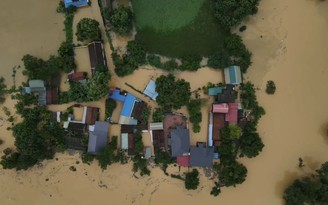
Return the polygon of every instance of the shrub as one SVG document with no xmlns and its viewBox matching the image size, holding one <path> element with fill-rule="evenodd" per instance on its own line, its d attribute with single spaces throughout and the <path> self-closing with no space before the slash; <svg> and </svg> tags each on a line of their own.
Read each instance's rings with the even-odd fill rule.
<svg viewBox="0 0 328 205">
<path fill-rule="evenodd" d="M 108 20 L 109 20 L 112 26 L 113 31 L 121 35 L 127 34 L 130 33 L 130 32 L 132 28 L 133 14 L 130 8 L 121 6 L 112 11 L 110 15 Z"/>
<path fill-rule="evenodd" d="M 165 70 L 170 71 L 174 70 L 178 68 L 178 64 L 175 59 L 172 59 L 168 61 L 164 63 L 163 62 L 162 69 Z"/>
<path fill-rule="evenodd" d="M 150 54 L 147 56 L 147 60 L 150 65 L 158 68 L 162 68 L 162 64 L 159 56 L 158 56 L 154 54 Z"/>
<path fill-rule="evenodd" d="M 245 26 L 247 25 L 244 25 L 240 27 L 239 30 L 241 32 L 245 31 L 247 27 Z"/>
<path fill-rule="evenodd" d="M 270 80 L 271 81 L 267 81 L 266 88 L 266 92 L 267 94 L 271 94 L 271 95 L 275 93 L 276 89 L 275 83 L 274 82 Z"/>
<path fill-rule="evenodd" d="M 101 32 L 99 26 L 99 22 L 93 19 L 88 18 L 84 18 L 80 20 L 80 21 L 77 25 L 77 30 L 76 34 L 78 41 L 92 41 L 101 40 Z"/>
<path fill-rule="evenodd" d="M 200 67 L 200 63 L 202 59 L 202 57 L 198 55 L 188 55 L 183 57 L 182 57 L 181 61 L 182 63 L 179 67 L 180 70 L 184 71 L 186 70 L 191 71 L 195 71 Z"/>
<path fill-rule="evenodd" d="M 216 53 L 210 56 L 209 57 L 208 62 L 208 66 L 214 68 L 219 69 L 223 69 L 231 65 L 231 62 L 229 54 L 225 51 L 223 50 L 221 51 Z"/>
<path fill-rule="evenodd" d="M 199 174 L 198 170 L 194 169 L 193 168 L 192 172 L 186 174 L 185 183 L 185 188 L 188 190 L 192 189 L 193 190 L 197 189 L 197 188 L 199 184 Z"/>
<path fill-rule="evenodd" d="M 105 104 L 106 108 L 105 108 L 106 110 L 105 111 L 106 119 L 112 116 L 112 114 L 115 109 L 117 105 L 117 102 L 115 100 L 111 99 L 106 99 L 106 103 Z"/>
</svg>

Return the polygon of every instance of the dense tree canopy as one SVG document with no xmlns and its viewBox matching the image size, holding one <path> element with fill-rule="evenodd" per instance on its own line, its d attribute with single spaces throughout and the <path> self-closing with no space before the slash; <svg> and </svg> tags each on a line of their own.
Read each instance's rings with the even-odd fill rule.
<svg viewBox="0 0 328 205">
<path fill-rule="evenodd" d="M 221 51 L 216 53 L 210 56 L 209 57 L 208 62 L 208 66 L 212 67 L 213 68 L 219 69 L 223 69 L 231 65 L 231 61 L 230 56 L 228 52 L 224 50 Z"/>
<path fill-rule="evenodd" d="M 240 150 L 241 154 L 246 156 L 249 158 L 256 157 L 262 150 L 264 146 L 264 145 L 258 133 L 254 132 L 244 132 L 241 137 L 240 140 Z"/>
<path fill-rule="evenodd" d="M 6 87 L 7 87 L 4 82 L 5 82 L 5 79 L 2 77 L 0 77 L 0 103 L 3 103 L 5 101 Z"/>
<path fill-rule="evenodd" d="M 62 127 L 51 119 L 51 113 L 47 111 L 45 107 L 36 106 L 33 108 L 24 108 L 21 114 L 23 119 L 22 122 L 17 124 L 12 128 L 15 139 L 15 145 L 17 149 L 17 152 L 7 154 L 2 157 L 1 164 L 5 169 L 9 169 L 16 168 L 17 170 L 22 169 L 26 169 L 35 164 L 39 161 L 52 158 L 55 152 L 56 147 L 64 143 L 63 139 L 64 135 L 64 131 Z"/>
<path fill-rule="evenodd" d="M 201 131 L 200 123 L 202 120 L 201 106 L 202 102 L 201 99 L 191 99 L 188 104 L 187 106 L 190 117 L 189 118 L 190 122 L 193 123 L 193 132 L 197 133 Z"/>
<path fill-rule="evenodd" d="M 82 18 L 77 25 L 77 30 L 76 34 L 78 41 L 92 41 L 101 40 L 101 32 L 99 26 L 99 22 L 93 19 L 87 18 Z"/>
<path fill-rule="evenodd" d="M 199 173 L 197 169 L 193 169 L 192 171 L 186 174 L 185 181 L 185 188 L 188 190 L 193 190 L 197 189 L 197 188 L 199 184 Z"/>
<path fill-rule="evenodd" d="M 109 16 L 109 20 L 112 26 L 113 31 L 121 35 L 127 34 L 131 31 L 133 24 L 133 14 L 130 8 L 121 6 L 113 10 Z"/>
<path fill-rule="evenodd" d="M 328 204 L 328 183 L 327 179 L 328 175 L 328 161 L 327 163 L 322 164 L 320 169 L 315 172 L 317 173 L 311 176 L 313 177 L 306 177 L 299 179 L 295 180 L 289 187 L 287 187 L 284 193 L 284 199 L 287 205 L 303 205 L 307 204 L 311 205 L 322 204 Z"/>
<path fill-rule="evenodd" d="M 219 182 L 225 186 L 227 187 L 231 186 L 235 186 L 244 182 L 246 178 L 247 174 L 247 169 L 244 165 L 237 162 L 233 162 L 228 165 L 220 166 L 219 165 L 217 169 L 219 177 Z"/>
<path fill-rule="evenodd" d="M 260 0 L 214 0 L 215 15 L 222 26 L 223 26 L 228 30 L 232 27 L 237 25 L 247 16 L 256 14 L 258 10 L 258 5 Z"/>
<path fill-rule="evenodd" d="M 191 93 L 190 90 L 190 84 L 183 79 L 176 80 L 174 76 L 170 74 L 166 76 L 163 75 L 156 79 L 156 91 L 158 92 L 158 96 L 156 100 L 158 104 L 164 108 L 164 110 L 178 109 L 182 107 L 183 106 L 188 104 Z"/>
</svg>

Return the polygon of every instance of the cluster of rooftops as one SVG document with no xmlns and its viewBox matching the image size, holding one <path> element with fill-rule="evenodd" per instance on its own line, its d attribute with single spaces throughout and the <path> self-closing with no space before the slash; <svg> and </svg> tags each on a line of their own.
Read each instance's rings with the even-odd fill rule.
<svg viewBox="0 0 328 205">
<path fill-rule="evenodd" d="M 183 116 L 178 113 L 167 113 L 164 117 L 163 122 L 142 123 L 142 115 L 147 106 L 145 102 L 131 94 L 118 88 L 111 88 L 108 94 L 108 98 L 123 103 L 119 119 L 116 123 L 121 125 L 121 129 L 120 148 L 127 151 L 127 154 L 131 156 L 135 154 L 136 131 L 149 132 L 153 146 L 154 152 L 165 151 L 175 158 L 179 166 L 188 166 L 208 167 L 212 166 L 213 160 L 219 158 L 216 148 L 220 143 L 220 129 L 229 124 L 236 124 L 244 120 L 243 111 L 239 103 L 236 102 L 237 96 L 236 86 L 242 82 L 241 72 L 239 66 L 232 66 L 224 69 L 225 86 L 219 86 L 208 89 L 208 95 L 216 97 L 209 115 L 208 142 L 197 142 L 195 146 L 190 146 L 190 132 L 188 128 L 188 124 Z M 67 132 L 65 139 L 69 148 L 77 150 L 83 150 L 82 138 L 77 136 L 88 134 L 88 153 L 96 155 L 100 153 L 108 143 L 108 135 L 111 123 L 107 122 L 99 121 L 99 108 L 84 106 L 76 103 L 72 108 L 81 111 L 81 116 L 78 120 L 73 114 L 69 114 L 67 119 L 64 120 L 63 126 Z M 42 80 L 29 80 L 29 87 L 24 87 L 22 93 L 35 93 L 38 95 L 39 105 L 45 105 L 58 103 L 58 89 L 47 88 Z M 91 69 L 93 70 L 98 66 L 106 63 L 101 42 L 94 42 L 88 45 Z M 144 95 L 155 101 L 157 96 L 155 81 L 150 80 L 143 92 Z M 68 76 L 68 80 L 82 83 L 86 80 L 87 72 L 78 72 L 72 71 Z M 142 153 L 146 159 L 152 157 L 152 149 L 148 145 Z M 61 122 L 60 112 L 56 112 L 53 117 L 59 122 Z"/>
</svg>

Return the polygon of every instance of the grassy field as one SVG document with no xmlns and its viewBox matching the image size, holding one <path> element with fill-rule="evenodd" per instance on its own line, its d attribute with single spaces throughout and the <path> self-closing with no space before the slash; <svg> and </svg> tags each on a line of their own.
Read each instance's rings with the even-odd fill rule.
<svg viewBox="0 0 328 205">
<path fill-rule="evenodd" d="M 211 0 L 155 0 L 133 0 L 132 3 L 136 18 L 137 34 L 136 39 L 145 45 L 148 51 L 171 57 L 181 57 L 186 55 L 195 54 L 203 56 L 207 56 L 221 49 L 223 45 L 223 39 L 227 34 L 219 26 L 214 17 L 211 4 Z"/>
</svg>

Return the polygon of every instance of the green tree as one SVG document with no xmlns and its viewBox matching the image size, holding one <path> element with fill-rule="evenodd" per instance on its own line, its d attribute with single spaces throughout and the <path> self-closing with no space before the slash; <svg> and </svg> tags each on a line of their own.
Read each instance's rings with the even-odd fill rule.
<svg viewBox="0 0 328 205">
<path fill-rule="evenodd" d="M 62 57 L 67 56 L 74 56 L 74 48 L 73 44 L 67 41 L 63 41 L 65 42 L 62 42 L 58 50 L 59 57 L 60 56 Z"/>
<path fill-rule="evenodd" d="M 275 83 L 274 82 L 270 80 L 271 81 L 267 81 L 266 88 L 266 92 L 267 94 L 271 94 L 271 95 L 275 93 L 276 89 Z"/>
<path fill-rule="evenodd" d="M 158 96 L 156 99 L 157 103 L 164 108 L 164 110 L 178 109 L 182 107 L 183 106 L 188 104 L 191 93 L 190 90 L 190 84 L 183 79 L 175 80 L 175 77 L 171 74 L 170 74 L 166 76 L 163 75 L 156 79 L 156 91 L 158 92 Z"/>
<path fill-rule="evenodd" d="M 115 100 L 108 98 L 107 100 L 106 98 L 105 107 L 105 111 L 106 119 L 112 116 L 113 111 L 114 111 L 117 106 L 117 102 Z"/>
<path fill-rule="evenodd" d="M 86 84 L 87 90 L 87 94 L 89 102 L 90 101 L 97 101 L 99 100 L 108 94 L 108 82 L 109 78 L 107 73 L 101 72 L 95 72 L 91 79 L 88 80 Z"/>
<path fill-rule="evenodd" d="M 93 19 L 87 18 L 82 18 L 77 25 L 77 30 L 76 34 L 78 41 L 92 41 L 101 40 L 101 32 L 99 26 L 99 22 Z"/>
<path fill-rule="evenodd" d="M 256 157 L 262 150 L 264 146 L 264 145 L 258 133 L 252 132 L 254 133 L 248 133 L 244 132 L 240 138 L 240 150 L 241 154 L 246 156 L 249 158 Z"/>
<path fill-rule="evenodd" d="M 230 165 L 219 166 L 218 170 L 219 180 L 220 184 L 222 184 L 227 187 L 232 186 L 236 186 L 237 184 L 241 184 L 245 181 L 247 174 L 247 169 L 244 165 L 237 162 L 233 162 L 233 163 L 228 164 Z"/>
<path fill-rule="evenodd" d="M 186 70 L 191 71 L 195 71 L 200 67 L 200 63 L 202 59 L 202 57 L 198 55 L 188 55 L 181 58 L 181 63 L 182 63 L 179 67 L 179 69 L 183 71 Z"/>
<path fill-rule="evenodd" d="M 200 125 L 199 125 L 202 120 L 201 105 L 201 99 L 191 99 L 188 104 L 187 106 L 190 117 L 189 118 L 190 122 L 193 123 L 193 132 L 197 133 L 200 132 Z"/>
<path fill-rule="evenodd" d="M 215 0 L 214 3 L 215 15 L 218 20 L 222 26 L 224 26 L 228 31 L 232 27 L 237 25 L 247 16 L 256 14 L 258 10 L 258 5 L 260 0 Z"/>
<path fill-rule="evenodd" d="M 209 57 L 208 62 L 208 66 L 217 69 L 223 69 L 231 65 L 232 61 L 231 63 L 230 55 L 224 50 L 221 51 L 216 53 L 210 56 Z"/>
<path fill-rule="evenodd" d="M 197 189 L 197 188 L 199 184 L 199 173 L 197 169 L 193 169 L 192 171 L 186 174 L 185 181 L 185 188 L 188 190 L 193 190 Z"/>
<path fill-rule="evenodd" d="M 121 6 L 119 6 L 119 7 L 113 10 L 110 15 L 108 20 L 111 24 L 113 31 L 121 35 L 124 35 L 130 33 L 133 25 L 133 14 L 130 8 Z"/>
<path fill-rule="evenodd" d="M 222 141 L 237 140 L 240 138 L 241 134 L 241 128 L 236 125 L 233 125 L 231 124 L 221 129 L 221 135 Z"/>
<path fill-rule="evenodd" d="M 111 141 L 100 153 L 97 157 L 100 166 L 103 170 L 107 169 L 107 165 L 108 166 L 115 162 L 116 155 L 117 149 L 117 136 L 113 136 Z"/>
<path fill-rule="evenodd" d="M 5 99 L 6 92 L 7 92 L 6 90 L 7 86 L 5 84 L 5 79 L 2 77 L 0 77 L 0 103 L 4 103 Z"/>
</svg>

